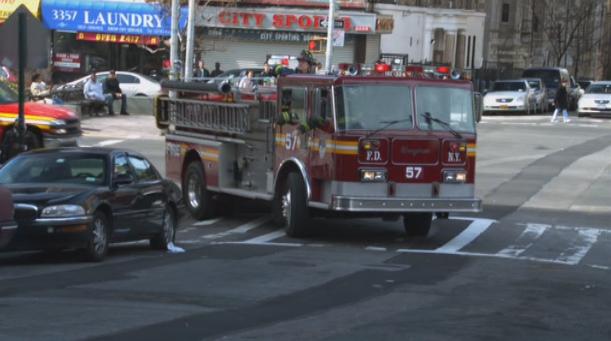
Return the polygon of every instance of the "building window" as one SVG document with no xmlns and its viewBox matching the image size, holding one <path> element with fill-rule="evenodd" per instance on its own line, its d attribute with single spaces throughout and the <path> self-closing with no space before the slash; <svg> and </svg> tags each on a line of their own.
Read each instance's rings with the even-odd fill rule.
<svg viewBox="0 0 611 341">
<path fill-rule="evenodd" d="M 503 3 L 502 8 L 502 12 L 501 21 L 505 23 L 509 22 L 509 15 L 510 5 L 507 3 Z"/>
</svg>

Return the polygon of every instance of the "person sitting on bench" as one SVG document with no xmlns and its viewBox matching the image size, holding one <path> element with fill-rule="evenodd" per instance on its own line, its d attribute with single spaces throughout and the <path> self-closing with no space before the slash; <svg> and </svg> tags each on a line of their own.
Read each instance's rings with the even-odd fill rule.
<svg viewBox="0 0 611 341">
<path fill-rule="evenodd" d="M 126 101 L 126 95 L 122 93 L 117 77 L 114 69 L 109 72 L 109 77 L 105 80 L 104 85 L 104 92 L 106 99 L 109 111 L 109 115 L 114 115 L 113 104 L 115 99 L 121 98 L 121 115 L 129 115 L 126 109 L 127 104 Z"/>
<path fill-rule="evenodd" d="M 91 101 L 96 104 L 102 104 L 106 103 L 106 98 L 103 92 L 103 87 L 101 83 L 97 81 L 97 77 L 95 72 L 93 72 L 90 77 L 86 82 L 83 89 L 84 98 Z M 109 111 L 110 113 L 110 108 Z"/>
</svg>

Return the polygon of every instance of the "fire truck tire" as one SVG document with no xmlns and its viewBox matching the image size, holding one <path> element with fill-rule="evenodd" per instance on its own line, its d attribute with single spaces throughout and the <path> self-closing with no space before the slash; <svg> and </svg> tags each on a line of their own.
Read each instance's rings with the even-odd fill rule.
<svg viewBox="0 0 611 341">
<path fill-rule="evenodd" d="M 403 220 L 404 228 L 407 235 L 411 237 L 426 237 L 430 230 L 432 223 L 432 213 L 422 212 L 416 213 L 408 213 L 404 215 Z"/>
<path fill-rule="evenodd" d="M 202 165 L 200 161 L 192 161 L 187 167 L 182 186 L 183 198 L 187 209 L 194 219 L 201 220 L 212 217 L 214 214 L 214 201 L 211 192 L 207 190 L 206 182 Z"/>
<path fill-rule="evenodd" d="M 291 237 L 303 237 L 307 235 L 307 230 L 310 219 L 309 210 L 307 206 L 307 196 L 305 182 L 300 174 L 293 172 L 288 175 L 287 180 L 286 192 L 281 195 L 281 204 L 282 214 L 285 220 L 285 226 L 286 234 Z"/>
</svg>

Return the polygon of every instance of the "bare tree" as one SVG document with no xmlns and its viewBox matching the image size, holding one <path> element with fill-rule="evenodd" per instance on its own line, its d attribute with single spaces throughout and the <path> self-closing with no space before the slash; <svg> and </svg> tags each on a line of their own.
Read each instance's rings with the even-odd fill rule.
<svg viewBox="0 0 611 341">
<path fill-rule="evenodd" d="M 550 51 L 555 61 L 555 65 L 560 65 L 564 58 L 566 62 L 567 53 L 572 49 L 575 49 L 576 41 L 584 37 L 584 27 L 590 24 L 595 17 L 596 13 L 596 9 L 601 0 L 572 0 L 564 2 L 553 0 L 544 0 L 545 4 L 544 23 L 543 27 L 544 33 L 548 40 Z"/>
</svg>

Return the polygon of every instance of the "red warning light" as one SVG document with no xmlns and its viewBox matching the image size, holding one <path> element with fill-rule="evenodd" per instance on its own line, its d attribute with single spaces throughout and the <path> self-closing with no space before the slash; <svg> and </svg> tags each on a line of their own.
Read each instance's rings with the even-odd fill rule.
<svg viewBox="0 0 611 341">
<path fill-rule="evenodd" d="M 441 66 L 437 68 L 437 73 L 444 74 L 449 74 L 450 72 L 450 68 L 446 66 Z"/>
</svg>

